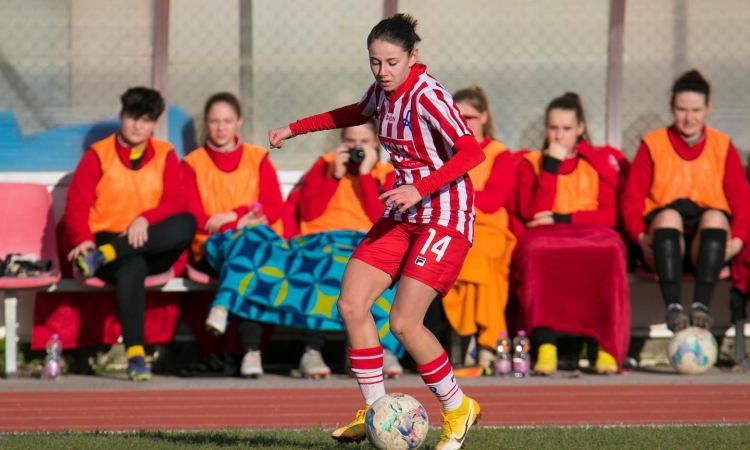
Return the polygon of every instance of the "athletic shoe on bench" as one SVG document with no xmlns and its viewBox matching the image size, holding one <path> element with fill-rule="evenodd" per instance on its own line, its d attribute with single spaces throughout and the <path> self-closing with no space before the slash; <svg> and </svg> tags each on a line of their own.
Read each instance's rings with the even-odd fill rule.
<svg viewBox="0 0 750 450">
<path fill-rule="evenodd" d="M 684 312 L 681 305 L 678 304 L 668 305 L 667 309 L 666 322 L 668 329 L 675 333 L 676 333 L 688 327 L 690 319 Z"/>
<path fill-rule="evenodd" d="M 138 382 L 141 381 L 147 381 L 151 379 L 151 373 L 146 363 L 145 359 L 141 356 L 135 356 L 128 359 L 127 373 L 131 380 Z"/>
<path fill-rule="evenodd" d="M 222 306 L 213 306 L 211 309 L 205 323 L 206 330 L 217 336 L 225 333 L 228 320 L 228 312 L 226 308 Z"/>
<path fill-rule="evenodd" d="M 243 358 L 240 370 L 241 375 L 245 377 L 253 378 L 257 378 L 263 375 L 263 371 L 261 359 L 261 354 L 260 350 L 248 351 Z"/>
<path fill-rule="evenodd" d="M 325 363 L 320 352 L 311 348 L 307 348 L 305 352 L 300 359 L 299 370 L 303 378 L 326 378 L 331 374 L 331 370 Z"/>
<path fill-rule="evenodd" d="M 693 326 L 698 327 L 711 331 L 714 322 L 711 316 L 708 311 L 708 307 L 701 303 L 693 303 L 691 310 L 691 322 Z"/>
</svg>

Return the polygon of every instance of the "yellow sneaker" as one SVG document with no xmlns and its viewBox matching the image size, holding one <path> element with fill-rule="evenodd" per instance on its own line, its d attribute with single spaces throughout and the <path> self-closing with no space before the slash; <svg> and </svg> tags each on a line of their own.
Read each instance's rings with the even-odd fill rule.
<svg viewBox="0 0 750 450">
<path fill-rule="evenodd" d="M 596 372 L 600 374 L 612 374 L 617 373 L 619 368 L 617 362 L 613 356 L 607 352 L 599 348 L 595 366 Z"/>
<path fill-rule="evenodd" d="M 556 371 L 557 367 L 557 349 L 555 345 L 549 344 L 543 344 L 539 347 L 537 359 L 534 369 L 534 373 L 541 375 L 550 375 Z"/>
<path fill-rule="evenodd" d="M 331 437 L 338 442 L 357 442 L 365 439 L 366 437 L 365 424 L 364 424 L 366 413 L 371 405 L 366 405 L 364 409 L 359 410 L 356 414 L 355 419 L 346 426 L 339 428 L 332 432 Z"/>
<path fill-rule="evenodd" d="M 442 432 L 440 440 L 434 450 L 455 450 L 460 449 L 464 442 L 469 429 L 473 425 L 481 418 L 481 409 L 478 403 L 474 400 L 463 394 L 461 406 L 454 411 L 442 411 Z"/>
</svg>

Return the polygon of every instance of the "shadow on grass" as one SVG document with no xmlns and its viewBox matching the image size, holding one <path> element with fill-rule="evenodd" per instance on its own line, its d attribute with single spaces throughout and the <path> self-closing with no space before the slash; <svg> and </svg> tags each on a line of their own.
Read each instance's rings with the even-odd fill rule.
<svg viewBox="0 0 750 450">
<path fill-rule="evenodd" d="M 160 442 L 166 444 L 178 445 L 182 448 L 213 446 L 220 447 L 247 448 L 280 449 L 300 449 L 313 450 L 340 449 L 341 445 L 328 437 L 328 431 L 319 429 L 291 430 L 243 430 L 230 429 L 226 430 L 177 432 L 150 431 L 138 433 L 138 437 Z M 365 440 L 364 443 L 347 445 L 347 449 L 370 448 Z"/>
</svg>

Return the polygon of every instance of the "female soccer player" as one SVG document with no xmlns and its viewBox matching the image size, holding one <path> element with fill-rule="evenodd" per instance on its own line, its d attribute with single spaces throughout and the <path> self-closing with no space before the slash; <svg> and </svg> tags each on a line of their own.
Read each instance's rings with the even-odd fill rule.
<svg viewBox="0 0 750 450">
<path fill-rule="evenodd" d="M 387 203 L 383 216 L 373 227 L 353 254 L 343 276 L 338 310 L 344 321 L 350 343 L 349 358 L 366 404 L 351 423 L 334 431 L 332 437 L 339 441 L 358 441 L 365 438 L 364 416 L 370 405 L 386 393 L 383 381 L 383 353 L 370 309 L 379 295 L 398 280 L 399 285 L 390 314 L 390 328 L 418 365 L 417 369 L 424 381 L 443 405 L 443 431 L 437 450 L 460 449 L 470 426 L 480 417 L 479 403 L 463 394 L 457 384 L 447 355 L 434 335 L 422 325 L 425 312 L 437 293 L 445 295 L 453 286 L 471 243 L 473 232 L 473 187 L 466 173 L 485 159 L 484 155 L 449 93 L 418 62 L 416 20 L 409 15 L 397 14 L 376 24 L 367 38 L 370 65 L 375 81 L 358 103 L 297 121 L 287 126 L 268 131 L 271 147 L 281 147 L 286 139 L 309 132 L 364 124 L 371 116 L 377 116 L 380 142 L 388 152 L 397 174 L 397 182 L 380 197 Z"/>
<path fill-rule="evenodd" d="M 656 271 L 667 310 L 666 321 L 670 330 L 677 332 L 691 324 L 710 330 L 714 323 L 707 309 L 720 272 L 727 261 L 740 252 L 748 237 L 748 209 L 750 193 L 738 152 L 727 135 L 704 124 L 711 110 L 709 84 L 697 70 L 691 70 L 677 79 L 673 86 L 671 104 L 674 121 L 672 126 L 653 131 L 644 136 L 635 157 L 622 200 L 624 223 L 628 235 L 641 246 L 645 262 Z M 694 266 L 695 290 L 689 318 L 681 303 L 681 279 L 684 267 Z"/>
</svg>

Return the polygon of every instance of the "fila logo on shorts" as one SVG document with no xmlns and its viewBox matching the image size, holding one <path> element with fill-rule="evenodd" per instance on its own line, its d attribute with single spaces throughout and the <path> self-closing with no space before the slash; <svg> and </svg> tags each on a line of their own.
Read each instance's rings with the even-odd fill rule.
<svg viewBox="0 0 750 450">
<path fill-rule="evenodd" d="M 425 264 L 427 260 L 424 256 L 420 255 L 418 256 L 417 256 L 414 262 L 415 265 L 422 267 L 424 267 Z"/>
</svg>

